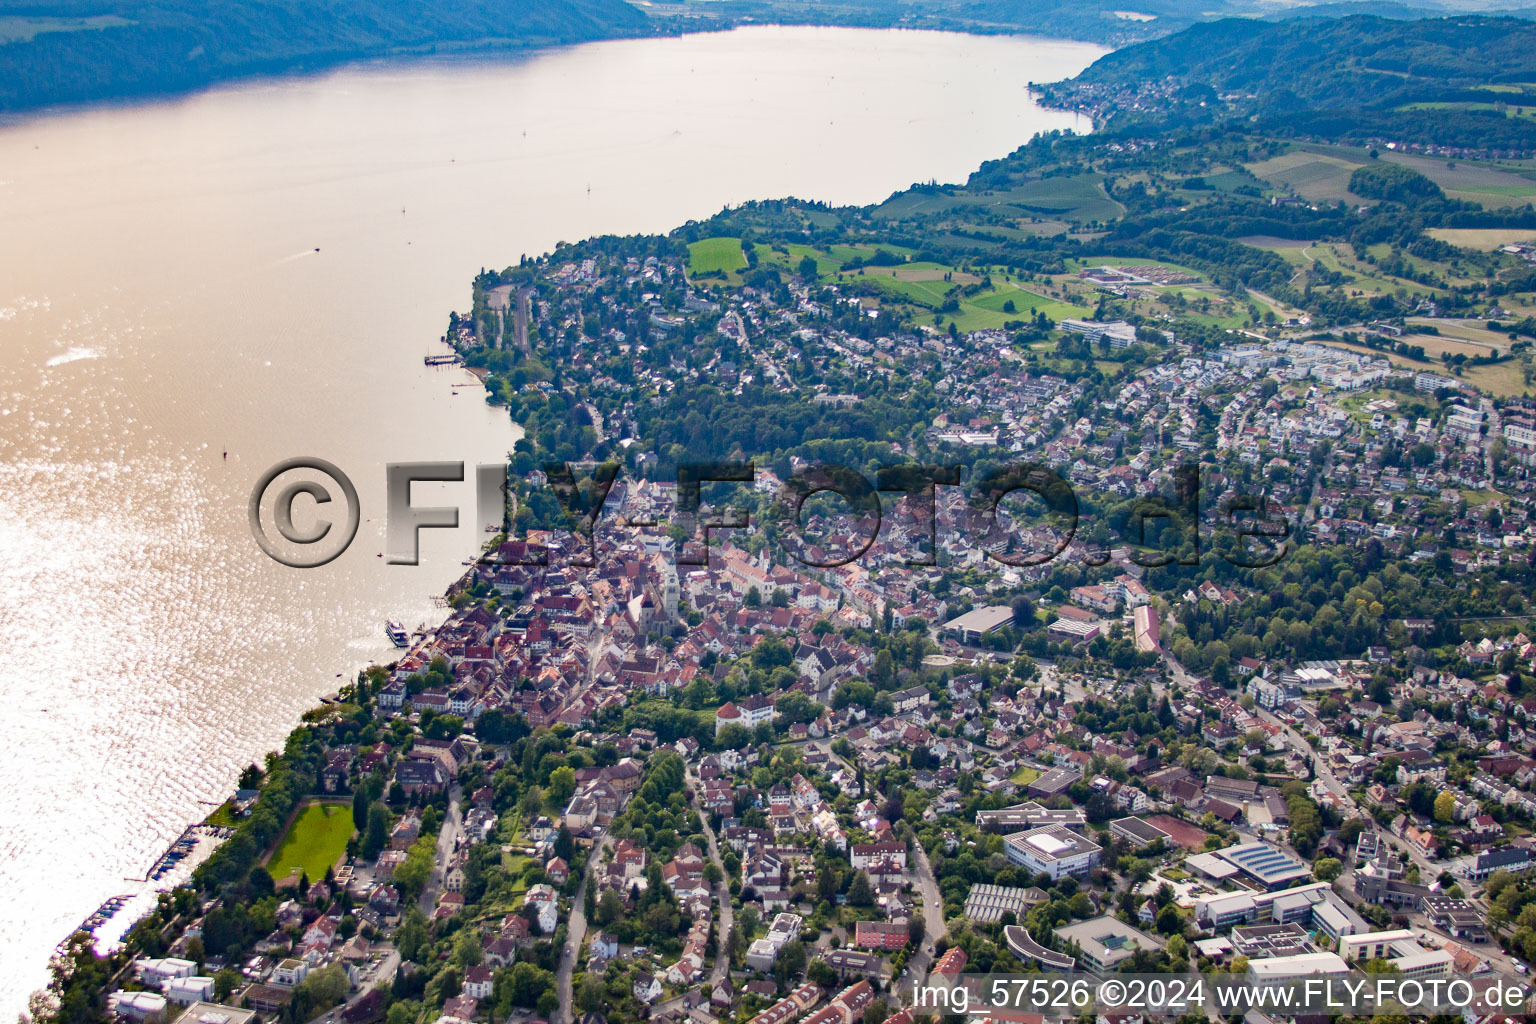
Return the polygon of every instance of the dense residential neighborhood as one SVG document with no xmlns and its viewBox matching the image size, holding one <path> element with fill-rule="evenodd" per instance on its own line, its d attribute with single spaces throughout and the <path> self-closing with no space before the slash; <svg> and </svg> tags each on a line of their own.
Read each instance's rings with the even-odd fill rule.
<svg viewBox="0 0 1536 1024">
<path fill-rule="evenodd" d="M 1269 981 L 1360 972 L 1470 981 L 1481 994 L 1536 955 L 1536 607 L 1534 312 L 1536 219 L 1529 207 L 1483 218 L 1408 165 L 1356 152 L 1331 198 L 1277 177 L 1315 151 L 1233 129 L 1231 136 L 1053 135 L 983 167 L 966 187 L 918 186 L 879 207 L 842 212 L 790 201 L 745 205 L 667 236 L 599 237 L 475 276 L 469 310 L 449 316 L 444 361 L 462 361 L 525 432 L 510 455 L 505 519 L 447 595 L 442 621 L 398 634 L 399 650 L 328 697 L 210 820 L 218 847 L 106 958 L 81 934 L 61 949 L 50 1019 L 79 1024 L 106 1016 L 148 1024 L 606 1024 L 929 1024 L 923 990 L 974 976 L 1056 973 L 1222 975 Z M 1187 99 L 1187 83 L 1163 80 L 1142 94 L 1089 82 L 1093 109 Z M 989 1019 L 1143 1024 L 1124 1006 Z M 1464 1024 L 1500 1024 L 1508 1008 L 1472 1002 Z M 1496 248 L 1422 234 L 1496 231 Z"/>
<path fill-rule="evenodd" d="M 954 486 L 880 519 L 847 517 L 830 531 L 872 537 L 855 560 L 744 529 L 686 533 L 677 483 L 622 473 L 584 533 L 536 520 L 539 480 L 520 492 L 519 537 L 498 537 L 449 594 L 449 615 L 312 713 L 281 756 L 249 769 L 233 835 L 196 873 L 207 901 L 179 888 L 135 932 L 109 1008 L 127 1021 L 206 1020 L 209 1013 L 350 1024 L 544 1020 L 855 1024 L 914 1019 L 914 986 L 972 971 L 1245 971 L 1268 980 L 1380 963 L 1420 977 L 1492 977 L 1536 953 L 1534 760 L 1525 734 L 1536 642 L 1492 618 L 1475 638 L 1424 612 L 1419 593 L 1442 578 L 1483 581 L 1530 560 L 1528 408 L 1321 344 L 1254 335 L 1208 354 L 1154 337 L 1142 368 L 1091 383 L 1030 370 L 1002 331 L 950 337 L 935 362 L 934 417 L 917 442 L 936 463 L 1013 436 L 1010 454 L 1065 468 L 1085 512 L 1068 540 L 982 512 Z M 1110 535 L 1106 507 L 1176 485 L 1146 454 L 1159 448 L 1201 450 L 1202 496 L 1188 529 L 1217 530 L 1216 495 L 1261 482 L 1292 537 L 1384 567 L 1368 576 L 1337 557 L 1324 577 L 1305 554 L 1248 572 L 1161 574 L 1148 550 Z M 742 340 L 734 381 L 758 374 L 793 389 L 791 366 L 871 380 L 931 351 L 930 332 L 876 338 L 805 329 L 820 299 L 742 293 L 720 304 L 685 293 L 685 306 Z M 562 303 L 631 281 L 683 282 L 682 266 L 638 257 L 550 264 L 537 330 L 556 333 Z M 285 874 L 266 848 L 325 800 L 354 827 L 323 872 Z M 801 463 L 755 465 L 732 499 L 760 516 Z M 608 436 L 627 434 L 628 383 L 591 406 Z M 997 557 L 1033 546 L 1061 550 L 1050 563 Z M 722 358 L 653 387 L 725 373 Z M 819 506 L 804 524 L 811 533 L 838 517 Z"/>
</svg>

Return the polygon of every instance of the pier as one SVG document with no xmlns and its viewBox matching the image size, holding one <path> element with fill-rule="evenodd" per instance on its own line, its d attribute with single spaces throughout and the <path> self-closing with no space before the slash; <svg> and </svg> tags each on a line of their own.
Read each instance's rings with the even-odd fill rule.
<svg viewBox="0 0 1536 1024">
<path fill-rule="evenodd" d="M 458 365 L 461 361 L 460 357 L 456 354 L 449 355 L 424 356 L 424 364 L 428 366 Z"/>
</svg>

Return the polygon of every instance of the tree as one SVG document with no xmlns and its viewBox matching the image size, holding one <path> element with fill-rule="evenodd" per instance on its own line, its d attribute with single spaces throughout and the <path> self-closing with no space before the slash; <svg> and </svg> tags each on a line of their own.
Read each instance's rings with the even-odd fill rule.
<svg viewBox="0 0 1536 1024">
<path fill-rule="evenodd" d="M 855 876 L 848 890 L 847 901 L 850 906 L 865 907 L 873 905 L 874 900 L 872 887 L 867 873 L 860 871 Z"/>
<path fill-rule="evenodd" d="M 1313 873 L 1318 880 L 1328 882 L 1335 880 L 1342 873 L 1343 865 L 1339 859 L 1331 857 L 1320 857 L 1313 863 Z"/>
<path fill-rule="evenodd" d="M 396 935 L 395 945 L 403 960 L 419 962 L 421 954 L 427 947 L 429 937 L 426 918 L 418 906 L 412 905 L 405 914 Z"/>
<path fill-rule="evenodd" d="M 836 970 L 823 959 L 818 958 L 810 964 L 806 974 L 807 980 L 827 990 L 833 989 L 837 984 L 839 979 Z"/>
<path fill-rule="evenodd" d="M 773 966 L 773 973 L 781 985 L 798 976 L 805 971 L 807 963 L 807 954 L 803 942 L 795 938 L 783 946 L 778 957 Z"/>
<path fill-rule="evenodd" d="M 247 876 L 247 887 L 250 892 L 252 899 L 259 899 L 272 895 L 275 891 L 275 884 L 269 872 L 263 866 L 257 865 L 252 867 Z"/>
<path fill-rule="evenodd" d="M 550 798 L 557 804 L 562 805 L 568 801 L 575 791 L 575 774 L 574 769 L 567 765 L 563 765 L 551 771 L 547 791 Z"/>
<path fill-rule="evenodd" d="M 585 974 L 583 978 L 577 993 L 577 1002 L 583 1011 L 590 1013 L 600 1012 L 603 1008 L 607 996 L 606 989 L 600 977 L 592 974 Z"/>
<path fill-rule="evenodd" d="M 421 1007 L 419 1002 L 412 1000 L 402 1000 L 394 1003 L 390 1006 L 386 1019 L 385 1024 L 415 1024 L 421 1012 Z"/>
<path fill-rule="evenodd" d="M 221 1002 L 227 1000 L 241 982 L 241 975 L 236 970 L 227 967 L 217 972 L 214 976 L 214 1001 Z"/>
<path fill-rule="evenodd" d="M 350 982 L 343 968 L 338 964 L 331 964 L 312 972 L 294 989 L 292 1001 L 296 1018 L 302 1020 L 307 1019 L 342 1002 L 350 988 Z"/>
<path fill-rule="evenodd" d="M 352 802 L 352 813 L 354 828 L 357 832 L 363 832 L 367 824 L 367 816 L 369 803 L 367 788 L 360 785 L 354 790 Z"/>
<path fill-rule="evenodd" d="M 368 809 L 363 842 L 360 851 L 365 860 L 375 859 L 388 843 L 389 812 L 383 804 L 375 802 Z"/>
<path fill-rule="evenodd" d="M 1433 805 L 1433 816 L 1436 821 L 1443 823 L 1450 823 L 1453 819 L 1455 808 L 1455 796 L 1449 789 L 1436 795 Z"/>
<path fill-rule="evenodd" d="M 1012 619 L 1014 625 L 1022 630 L 1028 631 L 1038 627 L 1035 605 L 1027 596 L 1019 596 L 1014 599 L 1011 605 Z"/>
<path fill-rule="evenodd" d="M 624 913 L 624 904 L 617 892 L 610 888 L 604 888 L 598 902 L 597 915 L 597 920 L 600 925 L 606 926 L 623 917 Z"/>
<path fill-rule="evenodd" d="M 804 693 L 799 691 L 790 691 L 779 696 L 775 702 L 775 712 L 786 724 L 807 723 L 815 720 L 824 710 L 822 705 L 814 701 Z"/>
<path fill-rule="evenodd" d="M 423 835 L 413 844 L 406 857 L 396 868 L 393 878 L 394 885 L 405 899 L 414 900 L 420 893 L 430 877 L 434 862 L 435 845 L 431 836 Z"/>
</svg>

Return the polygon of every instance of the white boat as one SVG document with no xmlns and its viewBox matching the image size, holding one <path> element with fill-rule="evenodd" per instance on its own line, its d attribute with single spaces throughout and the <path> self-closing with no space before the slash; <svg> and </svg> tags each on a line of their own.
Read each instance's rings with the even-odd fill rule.
<svg viewBox="0 0 1536 1024">
<path fill-rule="evenodd" d="M 406 647 L 409 643 L 409 635 L 402 625 L 394 620 L 386 620 L 385 627 L 386 634 L 396 647 Z"/>
</svg>

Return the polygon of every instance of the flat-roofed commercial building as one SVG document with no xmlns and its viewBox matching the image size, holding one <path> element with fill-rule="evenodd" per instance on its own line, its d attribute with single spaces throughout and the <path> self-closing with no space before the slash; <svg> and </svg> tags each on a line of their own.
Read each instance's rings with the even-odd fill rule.
<svg viewBox="0 0 1536 1024">
<path fill-rule="evenodd" d="M 1137 950 L 1157 951 L 1163 947 L 1160 942 L 1112 917 L 1104 916 L 1055 929 L 1056 936 L 1076 943 L 1084 963 L 1091 971 L 1103 972 L 1115 970 L 1120 963 L 1134 955 Z"/>
<path fill-rule="evenodd" d="M 176 1020 L 176 1024 L 254 1024 L 258 1015 L 254 1011 L 212 1002 L 200 1001 L 192 1004 Z"/>
<path fill-rule="evenodd" d="M 1259 980 L 1279 980 L 1319 975 L 1343 975 L 1349 972 L 1348 966 L 1342 958 L 1331 952 L 1316 952 L 1284 957 L 1263 958 L 1249 961 L 1248 974 Z"/>
<path fill-rule="evenodd" d="M 1006 808 L 976 811 L 975 824 L 984 830 L 1004 834 L 1047 825 L 1062 825 L 1080 830 L 1086 827 L 1086 814 L 1081 808 L 1049 809 L 1033 801 Z M 1079 777 L 1076 773 L 1068 773 L 1063 790 Z"/>
<path fill-rule="evenodd" d="M 1012 608 L 1000 605 L 975 608 L 943 624 L 940 631 L 952 635 L 961 643 L 973 645 L 979 643 L 986 634 L 1010 621 L 1012 617 Z"/>
<path fill-rule="evenodd" d="M 1082 778 L 1082 773 L 1074 766 L 1054 767 L 1030 783 L 1027 788 L 1029 795 L 1044 798 L 1049 798 L 1065 793 L 1070 786 Z"/>
<path fill-rule="evenodd" d="M 1195 898 L 1196 923 L 1217 931 L 1225 930 L 1235 924 L 1284 923 L 1291 921 L 1310 922 L 1314 906 L 1334 900 L 1330 883 L 1318 882 L 1277 892 L 1220 893 Z"/>
<path fill-rule="evenodd" d="M 1047 874 L 1053 881 L 1068 875 L 1084 875 L 1098 863 L 1101 851 L 1099 845 L 1063 826 L 1047 826 L 1004 837 L 1005 852 L 1009 860 L 1034 872 Z"/>
<path fill-rule="evenodd" d="M 1234 927 L 1229 936 L 1234 953 L 1251 959 L 1298 955 L 1316 950 L 1309 940 L 1307 931 L 1294 921 L 1284 924 L 1242 926 Z"/>
<path fill-rule="evenodd" d="M 1280 889 L 1312 876 L 1311 868 L 1292 855 L 1277 847 L 1263 842 L 1252 842 L 1216 851 L 1217 855 L 1235 866 L 1241 871 L 1270 890 Z"/>
<path fill-rule="evenodd" d="M 1427 950 L 1419 942 L 1415 932 L 1404 929 L 1350 935 L 1339 939 L 1338 952 L 1344 959 L 1361 965 L 1374 960 L 1385 961 L 1403 975 L 1418 978 L 1448 976 L 1454 970 L 1454 957 L 1444 950 Z"/>
<path fill-rule="evenodd" d="M 1171 838 L 1169 833 L 1141 818 L 1132 816 L 1115 820 L 1110 823 L 1111 834 L 1122 836 L 1138 848 L 1146 846 L 1161 840 L 1167 843 Z"/>
<path fill-rule="evenodd" d="M 1048 895 L 1038 888 L 1008 887 L 989 884 L 975 884 L 971 889 L 966 900 L 964 911 L 966 918 L 977 923 L 993 923 L 999 921 L 1005 913 L 1012 913 L 1017 921 L 1029 908 L 1046 900 Z"/>
</svg>

